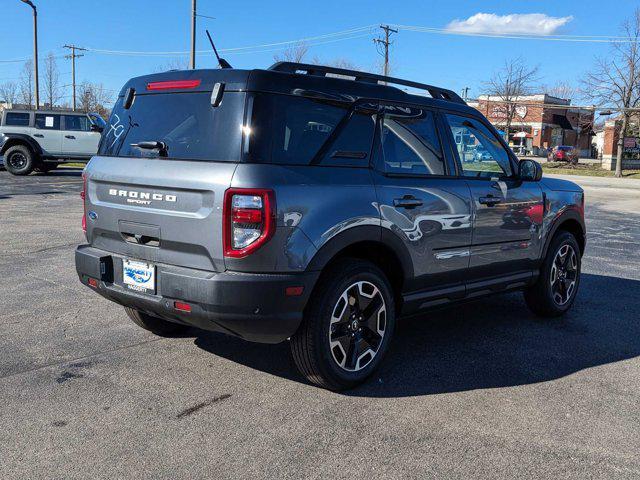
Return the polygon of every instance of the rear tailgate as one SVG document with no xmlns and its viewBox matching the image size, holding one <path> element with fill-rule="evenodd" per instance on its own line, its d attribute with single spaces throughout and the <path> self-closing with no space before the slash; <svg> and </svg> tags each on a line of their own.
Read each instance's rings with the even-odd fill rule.
<svg viewBox="0 0 640 480">
<path fill-rule="evenodd" d="M 87 238 L 90 244 L 94 247 L 135 259 L 212 271 L 224 271 L 224 262 L 222 236 L 222 213 L 224 193 L 229 186 L 237 164 L 229 162 L 209 162 L 148 158 L 98 157 L 92 159 L 86 170 L 86 183 Z"/>
</svg>

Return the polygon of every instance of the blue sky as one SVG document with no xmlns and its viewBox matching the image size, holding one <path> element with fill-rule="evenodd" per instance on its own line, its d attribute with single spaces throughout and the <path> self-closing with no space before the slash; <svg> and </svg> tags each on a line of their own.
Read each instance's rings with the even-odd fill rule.
<svg viewBox="0 0 640 480">
<path fill-rule="evenodd" d="M 198 49 L 208 49 L 204 28 L 210 28 L 219 49 L 279 42 L 326 34 L 383 22 L 404 25 L 443 28 L 456 19 L 463 20 L 481 12 L 499 15 L 538 13 L 557 18 L 569 17 L 553 33 L 569 35 L 615 35 L 624 15 L 633 13 L 634 3 L 625 0 L 595 1 L 579 0 L 514 2 L 510 1 L 395 1 L 327 0 L 311 2 L 286 0 L 254 1 L 198 0 L 198 12 L 217 19 L 198 18 Z M 532 65 L 540 65 L 540 83 L 552 84 L 560 80 L 573 84 L 589 69 L 595 55 L 604 55 L 608 50 L 608 44 L 574 43 L 429 34 L 404 30 L 394 36 L 392 55 L 395 75 L 438 85 L 459 91 L 466 86 L 471 88 L 471 97 L 481 93 L 482 83 L 508 59 L 520 56 Z M 43 56 L 50 51 L 62 56 L 65 42 L 96 49 L 156 52 L 163 51 L 188 51 L 189 44 L 191 0 L 34 0 L 39 10 L 39 40 L 41 69 Z M 129 77 L 157 71 L 180 56 L 172 55 L 162 57 L 110 55 L 89 52 L 77 61 L 77 79 L 102 83 L 116 92 Z M 5 61 L 30 57 L 32 50 L 32 28 L 31 9 L 18 0 L 2 0 L 3 26 L 0 35 L 0 82 L 17 81 L 23 63 L 1 63 Z M 358 32 L 357 38 L 311 46 L 308 54 L 326 61 L 344 57 L 365 70 L 372 70 L 380 59 L 368 32 Z M 273 63 L 273 56 L 279 51 L 260 52 L 224 55 L 235 68 L 264 68 Z M 58 65 L 63 85 L 70 83 L 71 62 L 59 57 Z M 215 66 L 211 54 L 199 54 L 198 63 L 200 67 Z"/>
</svg>

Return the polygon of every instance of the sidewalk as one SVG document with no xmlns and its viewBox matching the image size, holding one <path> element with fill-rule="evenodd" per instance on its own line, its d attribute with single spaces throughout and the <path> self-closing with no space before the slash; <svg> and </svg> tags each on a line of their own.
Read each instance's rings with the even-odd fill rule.
<svg viewBox="0 0 640 480">
<path fill-rule="evenodd" d="M 586 186 L 596 188 L 613 188 L 638 190 L 639 199 L 640 201 L 640 179 L 608 177 L 583 176 L 577 175 L 572 175 L 550 174 L 545 172 L 542 177 L 559 178 L 573 182 L 581 186 Z"/>
</svg>

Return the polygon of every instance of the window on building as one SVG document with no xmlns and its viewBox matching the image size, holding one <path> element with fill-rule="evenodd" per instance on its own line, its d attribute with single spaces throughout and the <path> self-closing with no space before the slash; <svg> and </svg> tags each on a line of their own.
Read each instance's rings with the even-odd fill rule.
<svg viewBox="0 0 640 480">
<path fill-rule="evenodd" d="M 385 172 L 418 175 L 445 175 L 444 160 L 436 128 L 433 112 L 420 108 L 414 107 L 386 106 L 381 132 L 381 145 Z"/>
<path fill-rule="evenodd" d="M 9 126 L 29 126 L 29 113 L 17 112 L 7 112 L 5 119 L 5 124 Z"/>
</svg>

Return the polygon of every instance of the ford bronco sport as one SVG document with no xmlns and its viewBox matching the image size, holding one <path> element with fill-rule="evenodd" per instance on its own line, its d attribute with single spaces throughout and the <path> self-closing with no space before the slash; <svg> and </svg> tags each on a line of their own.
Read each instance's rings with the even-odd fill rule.
<svg viewBox="0 0 640 480">
<path fill-rule="evenodd" d="M 4 111 L 0 120 L 0 156 L 4 156 L 4 167 L 13 175 L 27 175 L 34 171 L 46 172 L 54 169 L 63 161 L 86 162 L 96 153 L 105 122 L 98 114 L 61 111 L 27 110 L 8 109 Z"/>
<path fill-rule="evenodd" d="M 160 335 L 173 335 L 193 326 L 270 344 L 289 340 L 296 365 L 308 381 L 333 390 L 346 389 L 363 381 L 380 365 L 393 335 L 397 318 L 438 306 L 499 292 L 523 289 L 526 303 L 536 314 L 550 317 L 565 314 L 576 298 L 585 243 L 584 193 L 575 183 L 542 177 L 540 165 L 528 159 L 519 162 L 489 122 L 452 91 L 404 80 L 341 69 L 294 63 L 277 63 L 267 70 L 232 69 L 175 71 L 133 78 L 122 88 L 98 150 L 84 171 L 84 224 L 88 244 L 76 248 L 76 266 L 80 281 L 104 297 L 123 306 L 134 323 Z M 469 159 L 478 148 L 489 154 Z"/>
</svg>

